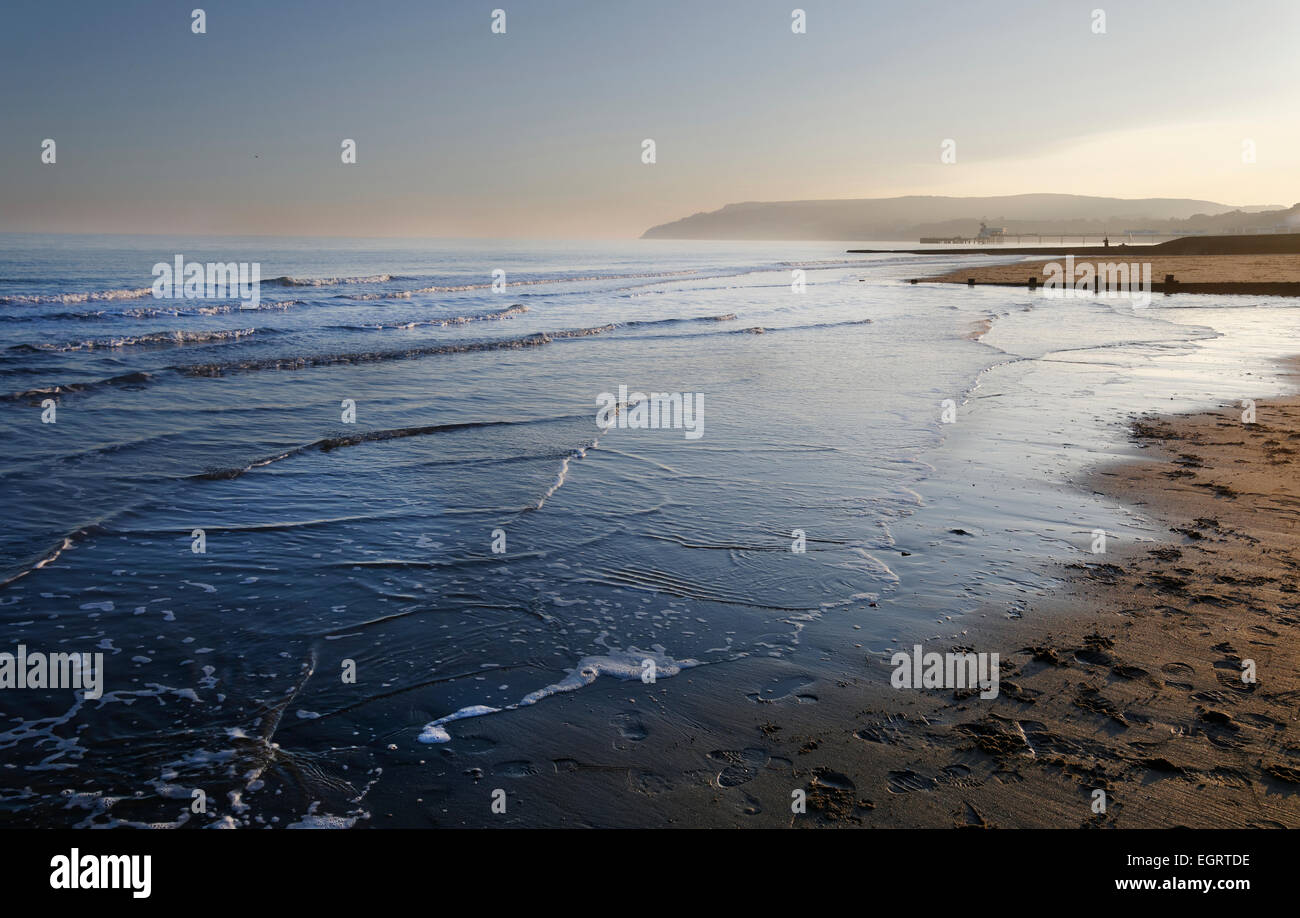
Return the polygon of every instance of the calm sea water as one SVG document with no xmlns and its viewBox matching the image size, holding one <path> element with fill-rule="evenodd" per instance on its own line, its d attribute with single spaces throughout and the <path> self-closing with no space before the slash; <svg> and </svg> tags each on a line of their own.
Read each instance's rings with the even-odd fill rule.
<svg viewBox="0 0 1300 918">
<path fill-rule="evenodd" d="M 40 689 L 0 690 L 0 806 L 11 821 L 58 825 L 363 825 L 390 756 L 455 748 L 468 721 L 522 705 L 513 716 L 546 718 L 549 698 L 603 679 L 636 679 L 649 659 L 662 680 L 689 668 L 757 658 L 797 662 L 813 673 L 828 654 L 857 644 L 862 678 L 888 680 L 878 655 L 921 638 L 977 643 L 979 615 L 1023 615 L 1055 582 L 1053 566 L 1088 555 L 1095 527 L 1121 541 L 1160 537 L 1161 527 L 1068 484 L 1082 468 L 1128 455 L 1126 420 L 1141 412 L 1221 405 L 1285 388 L 1275 363 L 1300 325 L 1300 311 L 1280 300 L 1163 297 L 1146 309 L 1118 300 L 1048 300 L 1021 290 L 911 286 L 904 280 L 986 257 L 845 256 L 840 245 L 629 242 L 602 244 L 0 236 L 0 493 L 6 520 L 0 532 L 0 650 L 104 653 L 104 696 Z M 261 303 L 153 298 L 151 267 L 175 260 L 260 263 Z M 596 427 L 598 396 L 627 391 L 700 393 L 703 432 Z M 190 814 L 192 787 L 208 788 L 208 813 Z"/>
</svg>

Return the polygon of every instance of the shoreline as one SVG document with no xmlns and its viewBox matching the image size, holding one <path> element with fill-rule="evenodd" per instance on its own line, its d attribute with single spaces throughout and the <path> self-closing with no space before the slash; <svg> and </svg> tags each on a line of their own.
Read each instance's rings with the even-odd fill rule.
<svg viewBox="0 0 1300 918">
<path fill-rule="evenodd" d="M 1122 545 L 1066 566 L 1061 595 L 1032 604 L 1016 619 L 990 606 L 969 615 L 969 650 L 1000 653 L 1000 694 L 989 701 L 968 690 L 893 690 L 888 652 L 830 636 L 816 645 L 820 663 L 752 657 L 691 669 L 648 689 L 603 679 L 581 692 L 552 697 L 547 718 L 485 717 L 469 735 L 434 754 L 432 782 L 445 794 L 440 812 L 410 806 L 409 797 L 377 793 L 368 826 L 522 826 L 1004 828 L 1300 827 L 1300 737 L 1296 733 L 1300 678 L 1300 484 L 1300 394 L 1258 401 L 1256 423 L 1245 426 L 1235 405 L 1173 417 L 1142 416 L 1132 420 L 1132 437 L 1146 457 L 1089 471 L 1071 483 L 1135 507 L 1166 527 L 1167 539 Z M 504 819 L 472 815 L 472 802 L 497 785 L 521 794 L 519 809 Z M 499 742 L 530 750 L 531 762 L 495 762 L 482 754 Z M 807 813 L 791 812 L 792 792 L 806 792 Z M 1244 660 L 1254 660 L 1257 682 L 1240 679 Z M 955 642 L 930 641 L 926 651 L 953 652 Z M 1106 794 L 1106 812 L 1094 812 L 1097 790 Z"/>
<path fill-rule="evenodd" d="M 1124 265 L 1126 275 L 1128 263 L 1150 265 L 1151 292 L 1166 294 L 1179 293 L 1300 297 L 1300 257 L 1293 255 L 1158 255 L 1139 258 L 1133 250 L 1107 249 L 1104 263 Z M 1002 286 L 1032 289 L 1046 286 L 1049 279 L 1048 266 L 1053 266 L 1057 288 L 1061 285 L 1061 259 L 1015 262 L 958 269 L 937 275 L 912 279 L 911 283 L 961 284 L 971 286 Z M 1081 293 L 1093 293 L 1094 283 L 1098 292 L 1109 292 L 1119 282 L 1122 289 L 1128 289 L 1130 279 L 1107 276 L 1097 267 L 1098 275 Z M 1065 288 L 1074 293 L 1075 278 L 1064 278 Z"/>
<path fill-rule="evenodd" d="M 1077 483 L 1142 510 L 1168 527 L 1168 539 L 1132 544 L 1075 565 L 1061 598 L 1031 606 L 1022 621 L 992 621 L 977 634 L 978 650 L 1002 650 L 1001 695 L 991 702 L 944 692 L 879 692 L 848 733 L 826 743 L 827 767 L 856 776 L 875 806 L 850 813 L 822 813 L 822 822 L 844 821 L 874 826 L 1075 827 L 1300 827 L 1300 738 L 1295 733 L 1300 692 L 1300 576 L 1299 481 L 1300 394 L 1258 402 L 1256 423 L 1242 424 L 1239 407 L 1133 420 L 1132 436 L 1149 457 L 1092 471 Z M 1092 809 L 1096 790 L 1106 793 L 1106 813 Z M 1242 681 L 1245 661 L 1253 661 L 1256 682 Z"/>
</svg>

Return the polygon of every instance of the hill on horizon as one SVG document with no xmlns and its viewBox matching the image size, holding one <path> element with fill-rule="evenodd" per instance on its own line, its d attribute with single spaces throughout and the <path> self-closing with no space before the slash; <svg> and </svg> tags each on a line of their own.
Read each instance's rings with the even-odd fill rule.
<svg viewBox="0 0 1300 918">
<path fill-rule="evenodd" d="M 1066 194 L 1039 193 L 986 197 L 908 196 L 889 198 L 736 203 L 647 229 L 641 239 L 805 240 L 832 241 L 909 239 L 921 236 L 973 235 L 982 220 L 1011 232 L 1121 232 L 1131 229 L 1150 229 L 1159 232 L 1239 232 L 1272 227 L 1295 218 L 1298 209 L 1277 205 L 1232 206 L 1204 200 L 1169 198 L 1130 199 Z"/>
</svg>

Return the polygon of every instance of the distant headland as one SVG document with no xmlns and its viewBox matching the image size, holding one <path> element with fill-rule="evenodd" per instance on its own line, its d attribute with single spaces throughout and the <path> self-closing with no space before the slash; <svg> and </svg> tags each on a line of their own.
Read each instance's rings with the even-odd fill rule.
<svg viewBox="0 0 1300 918">
<path fill-rule="evenodd" d="M 1114 241 L 1131 235 L 1163 237 L 1192 234 L 1222 234 L 1300 231 L 1300 205 L 1230 205 L 1195 199 L 1157 198 L 1132 199 L 1064 194 L 1023 194 L 985 197 L 908 196 L 888 198 L 737 203 L 650 228 L 641 237 L 645 239 L 798 240 L 821 241 L 913 240 L 974 236 L 981 221 L 996 225 L 1009 236 L 1042 234 L 1075 236 L 1109 234 Z"/>
</svg>

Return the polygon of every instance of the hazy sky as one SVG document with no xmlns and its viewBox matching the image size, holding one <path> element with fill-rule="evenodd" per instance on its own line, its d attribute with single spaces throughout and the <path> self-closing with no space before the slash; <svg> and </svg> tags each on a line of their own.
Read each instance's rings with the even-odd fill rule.
<svg viewBox="0 0 1300 918">
<path fill-rule="evenodd" d="M 571 237 L 636 236 L 649 226 L 738 201 L 937 194 L 974 195 L 1040 192 L 1201 198 L 1232 204 L 1290 204 L 1300 201 L 1300 3 L 1295 0 L 782 0 L 367 0 L 287 2 L 5 0 L 0 7 L 0 231 Z M 342 139 L 357 140 L 357 165 L 340 162 Z M 206 35 L 191 34 L 191 9 L 207 12 Z M 44 138 L 57 142 L 57 164 L 39 162 Z M 792 34 L 791 10 L 806 10 L 807 34 Z M 956 140 L 957 163 L 940 163 L 941 142 Z M 506 10 L 506 34 L 491 34 L 492 10 Z M 657 142 L 657 163 L 640 162 L 644 138 Z M 1106 34 L 1093 34 L 1093 9 L 1106 11 Z M 1241 161 L 1246 138 L 1256 144 L 1257 162 Z"/>
</svg>

